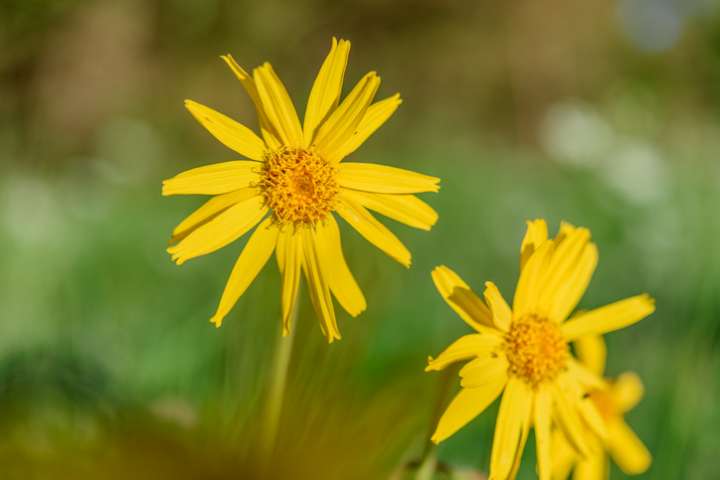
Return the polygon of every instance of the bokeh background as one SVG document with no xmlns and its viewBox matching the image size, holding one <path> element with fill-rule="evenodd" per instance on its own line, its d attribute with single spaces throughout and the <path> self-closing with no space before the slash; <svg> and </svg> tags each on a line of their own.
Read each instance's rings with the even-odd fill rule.
<svg viewBox="0 0 720 480">
<path fill-rule="evenodd" d="M 546 217 L 554 230 L 562 219 L 590 227 L 600 250 L 600 266 L 580 307 L 587 308 L 646 291 L 657 297 L 657 313 L 634 327 L 608 335 L 610 375 L 638 371 L 646 385 L 646 398 L 627 418 L 655 455 L 645 479 L 715 478 L 720 447 L 720 220 L 720 4 L 715 0 L 517 0 L 512 2 L 419 0 L 338 2 L 325 0 L 243 2 L 228 0 L 3 0 L 0 13 L 0 478 L 257 478 L 256 426 L 279 327 L 279 280 L 272 261 L 218 331 L 208 323 L 242 241 L 178 268 L 164 251 L 172 227 L 202 199 L 160 197 L 160 181 L 186 168 L 234 158 L 184 111 L 182 99 L 193 98 L 255 126 L 253 106 L 218 55 L 231 52 L 246 69 L 271 60 L 301 109 L 333 34 L 353 41 L 346 86 L 372 68 L 382 75 L 381 97 L 400 91 L 405 101 L 396 114 L 352 159 L 416 169 L 443 178 L 441 193 L 424 196 L 441 214 L 430 234 L 387 222 L 415 254 L 408 272 L 342 226 L 346 255 L 370 303 L 367 312 L 355 320 L 339 312 L 342 341 L 326 346 L 304 295 L 276 458 L 268 478 L 386 479 L 398 466 L 419 458 L 435 411 L 457 387 L 457 380 L 423 372 L 425 359 L 468 330 L 434 290 L 429 273 L 433 266 L 446 263 L 477 288 L 492 278 L 510 298 L 517 274 L 519 245 L 527 218 Z M 439 461 L 454 469 L 487 470 L 496 405 L 439 448 Z M 534 478 L 532 439 L 526 450 L 520 478 Z"/>
</svg>

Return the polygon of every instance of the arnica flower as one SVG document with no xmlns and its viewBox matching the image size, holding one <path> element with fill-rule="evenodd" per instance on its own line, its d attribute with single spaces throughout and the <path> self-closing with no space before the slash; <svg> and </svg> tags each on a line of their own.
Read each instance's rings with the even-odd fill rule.
<svg viewBox="0 0 720 480">
<path fill-rule="evenodd" d="M 654 311 L 654 300 L 647 295 L 640 295 L 578 314 L 566 321 L 584 293 L 597 264 L 597 248 L 590 240 L 590 230 L 563 223 L 555 239 L 549 239 L 545 220 L 530 221 L 521 248 L 521 271 L 511 309 L 493 282 L 486 282 L 483 299 L 479 298 L 457 274 L 442 265 L 433 271 L 434 282 L 444 299 L 476 333 L 463 336 L 434 359 L 430 358 L 426 371 L 440 370 L 457 361 L 470 360 L 460 371 L 461 389 L 441 418 L 432 439 L 436 443 L 445 440 L 483 411 L 502 393 L 502 397 L 496 422 L 490 465 L 490 480 L 515 478 L 530 428 L 535 427 L 539 477 L 544 480 L 552 477 L 551 427 L 556 425 L 579 454 L 586 456 L 592 451 L 594 436 L 606 437 L 605 424 L 593 401 L 586 394 L 591 388 L 601 388 L 604 382 L 570 355 L 568 343 L 589 334 L 601 334 L 631 325 Z"/>
<path fill-rule="evenodd" d="M 233 269 L 211 322 L 218 326 L 275 251 L 282 277 L 281 298 L 284 334 L 288 333 L 290 318 L 296 300 L 302 270 L 308 283 L 310 296 L 328 341 L 340 338 L 331 294 L 350 315 L 355 316 L 366 310 L 366 301 L 344 259 L 335 212 L 371 243 L 406 267 L 410 266 L 411 254 L 398 238 L 371 214 L 369 209 L 418 229 L 429 230 L 437 219 L 436 211 L 412 194 L 438 191 L 439 179 L 402 169 L 374 164 L 342 162 L 394 113 L 401 101 L 398 94 L 373 103 L 381 80 L 374 71 L 366 74 L 340 103 L 340 96 L 351 42 L 333 39 L 330 53 L 324 61 L 311 89 L 302 125 L 285 87 L 268 62 L 254 69 L 251 77 L 229 54 L 222 57 L 238 79 L 255 105 L 259 121 L 261 136 L 217 111 L 190 100 L 184 103 L 194 117 L 221 143 L 245 158 L 191 169 L 163 182 L 162 195 L 211 195 L 211 199 L 174 228 L 169 253 L 177 264 L 215 251 L 240 238 L 254 228 Z"/>
<path fill-rule="evenodd" d="M 643 443 L 623 419 L 623 415 L 632 409 L 642 398 L 644 390 L 642 382 L 635 373 L 626 372 L 613 379 L 606 379 L 607 387 L 590 391 L 589 395 L 606 424 L 607 436 L 590 454 L 584 457 L 579 456 L 559 431 L 554 432 L 552 449 L 553 467 L 553 479 L 560 480 L 568 478 L 570 471 L 574 469 L 574 478 L 582 480 L 606 480 L 609 476 L 609 466 L 606 452 L 625 474 L 632 475 L 641 474 L 649 468 L 652 460 L 651 455 Z M 582 364 L 598 376 L 603 376 L 605 368 L 606 348 L 602 337 L 591 335 L 577 340 L 573 345 Z"/>
</svg>

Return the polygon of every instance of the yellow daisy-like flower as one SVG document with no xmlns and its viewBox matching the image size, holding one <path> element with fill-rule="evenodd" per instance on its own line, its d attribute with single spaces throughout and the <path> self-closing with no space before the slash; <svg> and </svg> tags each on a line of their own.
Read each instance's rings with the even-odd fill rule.
<svg viewBox="0 0 720 480">
<path fill-rule="evenodd" d="M 559 431 L 553 433 L 553 480 L 565 480 L 574 468 L 573 479 L 578 480 L 603 480 L 608 478 L 609 472 L 608 458 L 606 451 L 623 472 L 629 475 L 641 474 L 649 468 L 652 458 L 647 448 L 623 419 L 623 415 L 634 407 L 642 398 L 644 390 L 642 382 L 637 375 L 631 372 L 626 372 L 614 379 L 606 379 L 607 384 L 606 388 L 589 391 L 589 395 L 607 426 L 607 436 L 592 452 L 584 457 L 579 456 Z M 605 369 L 606 348 L 602 337 L 591 335 L 577 340 L 574 345 L 579 359 L 592 372 L 602 377 Z"/>
<path fill-rule="evenodd" d="M 515 477 L 530 428 L 535 427 L 539 477 L 543 480 L 551 478 L 551 424 L 557 423 L 574 449 L 586 456 L 591 450 L 594 436 L 606 437 L 605 425 L 593 402 L 585 393 L 592 388 L 602 388 L 602 380 L 574 359 L 567 343 L 589 334 L 601 334 L 631 325 L 654 311 L 654 300 L 647 295 L 639 295 L 579 314 L 566 321 L 586 289 L 597 263 L 597 248 L 590 240 L 590 230 L 563 223 L 555 239 L 549 239 L 545 220 L 530 221 L 521 248 L 521 270 L 512 306 L 508 305 L 493 282 L 485 282 L 484 300 L 477 296 L 459 276 L 443 265 L 433 270 L 433 281 L 444 299 L 476 333 L 461 337 L 436 358 L 430 358 L 426 371 L 440 370 L 457 361 L 470 360 L 460 371 L 461 389 L 441 418 L 432 439 L 436 443 L 445 440 L 479 414 L 502 393 L 491 455 L 490 480 L 503 480 Z"/>
<path fill-rule="evenodd" d="M 319 317 L 323 332 L 330 342 L 340 338 L 331 294 L 350 315 L 356 316 L 366 309 L 366 301 L 344 259 L 338 227 L 333 212 L 338 214 L 371 243 L 406 267 L 410 266 L 411 254 L 398 238 L 371 214 L 371 210 L 416 228 L 429 230 L 437 219 L 436 211 L 412 194 L 439 191 L 439 179 L 398 168 L 366 163 L 341 163 L 393 114 L 401 102 L 399 94 L 373 103 L 381 79 L 373 72 L 367 73 L 340 103 L 340 96 L 351 42 L 333 39 L 330 53 L 324 61 L 311 89 L 302 126 L 287 91 L 268 62 L 254 69 L 251 77 L 230 55 L 222 56 L 254 103 L 258 114 L 261 136 L 215 110 L 190 100 L 184 102 L 192 115 L 222 144 L 247 158 L 191 169 L 163 182 L 162 195 L 194 194 L 211 195 L 210 200 L 174 228 L 169 253 L 177 264 L 222 248 L 255 228 L 231 273 L 212 322 L 218 326 L 275 251 L 282 277 L 281 297 L 284 335 L 288 333 L 290 316 L 296 299 L 302 270 L 306 278 L 312 303 Z"/>
</svg>

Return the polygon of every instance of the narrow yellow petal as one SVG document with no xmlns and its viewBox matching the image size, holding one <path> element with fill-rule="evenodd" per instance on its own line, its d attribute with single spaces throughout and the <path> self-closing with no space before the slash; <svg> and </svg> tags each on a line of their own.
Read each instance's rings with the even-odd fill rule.
<svg viewBox="0 0 720 480">
<path fill-rule="evenodd" d="M 345 142 L 353 135 L 373 99 L 380 84 L 380 79 L 374 72 L 370 72 L 362 78 L 349 94 L 319 127 L 313 142 L 322 157 L 331 162 L 337 162 L 341 160 L 340 149 Z"/>
<path fill-rule="evenodd" d="M 536 441 L 537 463 L 538 480 L 551 480 L 553 469 L 552 455 L 553 451 L 551 430 L 552 408 L 552 395 L 549 389 L 541 386 L 537 391 L 535 398 L 535 403 L 533 409 L 533 418 Z"/>
<path fill-rule="evenodd" d="M 491 313 L 489 309 L 485 304 L 455 272 L 446 266 L 442 265 L 435 268 L 432 273 L 432 279 L 438 291 L 452 309 L 472 328 L 480 332 L 491 332 L 495 329 L 492 319 Z"/>
<path fill-rule="evenodd" d="M 499 375 L 506 376 L 509 365 L 506 356 L 496 351 L 491 348 L 487 348 L 486 353 L 482 356 L 470 361 L 464 366 L 460 370 L 459 374 L 461 378 L 461 386 L 465 388 L 477 388 L 485 386 Z M 494 348 L 498 349 L 499 345 Z"/>
<path fill-rule="evenodd" d="M 560 429 L 554 429 L 551 435 L 552 437 L 551 443 L 552 447 L 552 476 L 553 480 L 567 480 L 573 467 L 579 458 L 577 453 L 571 446 Z"/>
<path fill-rule="evenodd" d="M 512 318 L 512 311 L 494 283 L 487 281 L 485 285 L 484 297 L 492 312 L 493 323 L 501 330 L 508 332 Z"/>
<path fill-rule="evenodd" d="M 349 198 L 345 197 L 342 192 L 338 196 L 340 200 L 336 206 L 336 210 L 340 216 L 344 219 L 368 241 L 409 269 L 411 262 L 411 254 L 395 235 L 370 214 L 366 209 Z"/>
<path fill-rule="evenodd" d="M 327 274 L 331 291 L 340 304 L 351 316 L 355 317 L 364 311 L 367 307 L 365 298 L 361 290 L 347 265 L 343 254 L 340 233 L 337 223 L 333 216 L 329 215 L 324 224 L 316 226 L 319 257 L 323 270 Z"/>
<path fill-rule="evenodd" d="M 489 334 L 481 334 L 479 333 L 466 335 L 461 337 L 444 350 L 437 358 L 430 357 L 425 371 L 435 371 L 442 370 L 450 364 L 459 361 L 481 356 L 488 356 L 500 346 L 502 340 L 500 336 Z"/>
<path fill-rule="evenodd" d="M 577 410 L 586 427 L 598 437 L 605 439 L 607 436 L 607 431 L 605 423 L 597 409 L 593 400 L 587 394 L 588 389 L 582 386 L 574 371 L 570 370 L 569 374 L 560 376 L 556 381 L 565 394 L 565 398 L 570 402 L 570 408 Z"/>
<path fill-rule="evenodd" d="M 540 291 L 541 291 L 543 278 L 554 248 L 554 243 L 551 241 L 545 241 L 534 252 L 527 261 L 521 272 L 516 289 L 513 304 L 513 314 L 516 319 L 530 313 L 537 313 L 537 304 Z"/>
<path fill-rule="evenodd" d="M 624 413 L 630 410 L 636 406 L 642 398 L 644 394 L 644 386 L 639 376 L 632 372 L 625 372 L 615 379 L 610 388 L 610 394 L 613 400 L 614 405 L 620 413 Z"/>
<path fill-rule="evenodd" d="M 213 219 L 220 213 L 232 206 L 248 199 L 258 194 L 257 190 L 251 186 L 228 193 L 214 196 L 175 227 L 172 233 L 171 243 L 176 243 L 188 235 L 191 231 Z"/>
<path fill-rule="evenodd" d="M 392 194 L 408 194 L 439 191 L 439 178 L 433 177 L 407 170 L 378 164 L 352 162 L 340 164 L 337 179 L 339 184 L 346 188 L 370 192 Z"/>
<path fill-rule="evenodd" d="M 592 451 L 591 440 L 588 434 L 589 432 L 584 424 L 576 407 L 576 402 L 563 390 L 559 384 L 554 383 L 550 386 L 553 398 L 554 413 L 557 424 L 563 432 L 565 437 L 576 452 L 583 456 L 587 456 Z"/>
<path fill-rule="evenodd" d="M 305 145 L 311 145 L 315 130 L 328 115 L 330 111 L 338 105 L 341 92 L 350 49 L 350 42 L 342 39 L 338 42 L 336 38 L 333 38 L 330 52 L 323 63 L 315 80 L 310 93 L 305 114 L 303 127 L 304 141 Z"/>
<path fill-rule="evenodd" d="M 514 479 L 518 469 L 531 424 L 531 414 L 534 396 L 532 390 L 521 380 L 516 377 L 510 377 L 504 391 L 496 422 L 491 455 L 490 468 L 490 480 L 505 480 Z"/>
<path fill-rule="evenodd" d="M 406 194 L 381 194 L 345 189 L 343 194 L 364 207 L 374 211 L 412 227 L 424 230 L 429 231 L 436 222 L 438 218 L 437 213 L 428 205 L 414 195 Z"/>
<path fill-rule="evenodd" d="M 548 232 L 547 223 L 542 219 L 535 219 L 537 220 L 527 221 L 527 229 L 521 245 L 521 270 L 534 251 L 543 243 L 548 239 Z"/>
<path fill-rule="evenodd" d="M 267 211 L 261 196 L 256 196 L 236 204 L 218 215 L 213 219 L 195 230 L 177 244 L 166 249 L 171 255 L 173 260 L 179 265 L 192 258 L 210 253 L 221 248 L 244 235 L 261 220 Z"/>
<path fill-rule="evenodd" d="M 328 283 L 327 273 L 323 271 L 320 262 L 317 241 L 314 233 L 311 228 L 302 228 L 301 233 L 303 236 L 303 267 L 305 274 L 312 303 L 320 321 L 322 331 L 330 343 L 337 339 L 341 339 L 337 324 L 329 286 Z"/>
<path fill-rule="evenodd" d="M 264 111 L 282 143 L 292 147 L 301 147 L 303 140 L 302 131 L 296 111 L 291 99 L 285 87 L 268 62 L 254 70 L 254 79 Z"/>
<path fill-rule="evenodd" d="M 583 251 L 578 261 L 565 279 L 557 288 L 553 293 L 548 296 L 547 314 L 549 318 L 557 322 L 561 322 L 565 320 L 575 308 L 584 294 L 588 286 L 597 265 L 598 259 L 598 251 L 595 244 L 588 244 Z"/>
<path fill-rule="evenodd" d="M 336 156 L 341 160 L 351 154 L 358 148 L 381 126 L 390 118 L 402 102 L 399 93 L 388 98 L 374 103 L 368 107 L 362 119 L 354 132 L 338 149 Z"/>
<path fill-rule="evenodd" d="M 588 335 L 577 339 L 574 343 L 576 353 L 582 364 L 590 371 L 599 376 L 603 376 L 605 368 L 607 353 L 606 345 L 602 336 L 596 335 Z"/>
<path fill-rule="evenodd" d="M 230 54 L 220 56 L 226 63 L 241 83 L 254 104 L 256 109 L 259 121 L 261 132 L 267 146 L 273 149 L 278 149 L 281 145 L 278 139 L 278 136 L 265 113 L 253 78 L 235 61 Z"/>
<path fill-rule="evenodd" d="M 440 419 L 437 427 L 431 439 L 436 445 L 452 435 L 474 418 L 480 414 L 500 395 L 507 380 L 507 375 L 498 375 L 482 387 L 474 388 L 462 388 L 449 405 Z"/>
<path fill-rule="evenodd" d="M 163 180 L 162 195 L 166 196 L 179 194 L 186 195 L 198 194 L 205 195 L 218 195 L 249 187 L 252 184 L 260 179 L 261 164 L 253 161 L 231 161 L 194 168 L 183 172 L 169 179 Z"/>
<path fill-rule="evenodd" d="M 651 454 L 635 433 L 622 419 L 618 418 L 608 424 L 609 436 L 607 441 L 608 449 L 613 460 L 620 468 L 623 472 L 629 475 L 636 475 L 645 472 L 650 466 L 652 459 Z"/>
<path fill-rule="evenodd" d="M 591 334 L 603 334 L 629 326 L 639 321 L 655 311 L 655 302 L 649 295 L 643 294 L 619 301 L 578 315 L 561 326 L 565 338 L 569 341 Z"/>
<path fill-rule="evenodd" d="M 296 304 L 298 295 L 303 254 L 302 247 L 302 236 L 287 229 L 279 234 L 278 243 L 276 250 L 276 254 L 282 278 L 281 297 L 283 335 L 287 336 L 290 332 L 291 327 L 290 322 L 291 316 Z"/>
<path fill-rule="evenodd" d="M 567 371 L 572 376 L 585 388 L 589 390 L 606 390 L 609 386 L 604 378 L 590 370 L 584 365 L 571 358 L 567 365 Z"/>
<path fill-rule="evenodd" d="M 580 459 L 576 465 L 573 476 L 573 480 L 607 480 L 609 477 L 609 467 L 606 454 L 602 451 L 601 451 L 591 453 L 588 457 Z"/>
<path fill-rule="evenodd" d="M 278 233 L 277 228 L 273 225 L 272 220 L 269 218 L 260 223 L 249 239 L 233 268 L 221 298 L 216 312 L 210 320 L 216 327 L 220 327 L 224 318 L 246 290 L 269 259 L 276 245 Z"/>
<path fill-rule="evenodd" d="M 191 100 L 185 100 L 185 106 L 196 119 L 200 123 L 219 141 L 227 147 L 248 158 L 255 160 L 262 160 L 265 149 L 265 143 L 252 130 L 224 115 L 208 107 Z"/>
</svg>

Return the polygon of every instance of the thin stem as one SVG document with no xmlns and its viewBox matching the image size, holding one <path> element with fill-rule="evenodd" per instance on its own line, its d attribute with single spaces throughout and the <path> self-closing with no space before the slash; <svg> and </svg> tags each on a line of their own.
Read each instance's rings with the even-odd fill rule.
<svg viewBox="0 0 720 480">
<path fill-rule="evenodd" d="M 287 375 L 293 346 L 298 314 L 298 301 L 296 301 L 289 320 L 289 332 L 287 336 L 279 335 L 274 354 L 272 372 L 266 407 L 264 414 L 264 422 L 261 440 L 261 451 L 266 462 L 271 459 L 275 446 L 279 423 L 287 382 Z"/>
</svg>

